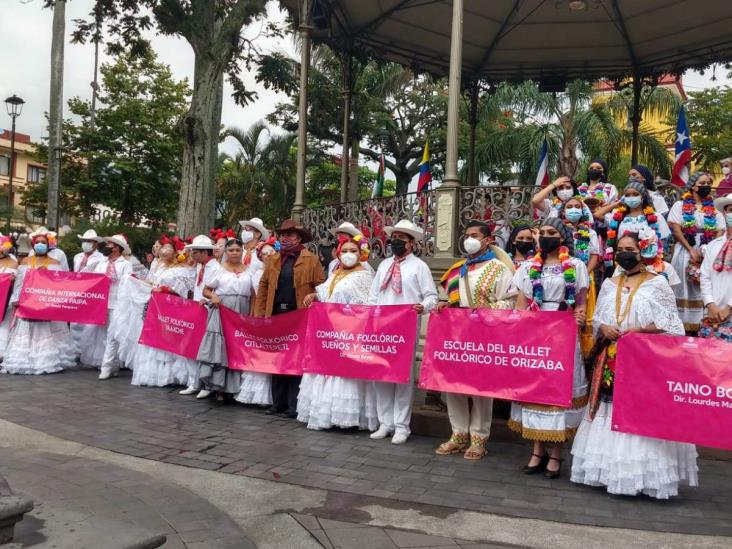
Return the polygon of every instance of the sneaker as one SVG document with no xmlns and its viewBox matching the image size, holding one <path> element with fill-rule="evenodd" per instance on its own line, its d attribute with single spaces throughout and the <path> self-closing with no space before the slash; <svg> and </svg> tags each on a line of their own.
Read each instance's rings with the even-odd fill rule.
<svg viewBox="0 0 732 549">
<path fill-rule="evenodd" d="M 198 390 L 195 386 L 190 386 L 185 389 L 180 391 L 179 392 L 180 395 L 191 395 L 197 392 Z"/>
<path fill-rule="evenodd" d="M 409 434 L 405 433 L 395 433 L 392 438 L 391 443 L 394 444 L 403 444 L 408 440 L 409 436 Z"/>
<path fill-rule="evenodd" d="M 205 399 L 209 397 L 212 393 L 212 391 L 203 389 L 197 394 L 196 399 Z"/>
<path fill-rule="evenodd" d="M 384 439 L 392 433 L 391 429 L 384 425 L 381 425 L 377 431 L 373 432 L 370 436 L 371 439 L 376 440 Z"/>
</svg>

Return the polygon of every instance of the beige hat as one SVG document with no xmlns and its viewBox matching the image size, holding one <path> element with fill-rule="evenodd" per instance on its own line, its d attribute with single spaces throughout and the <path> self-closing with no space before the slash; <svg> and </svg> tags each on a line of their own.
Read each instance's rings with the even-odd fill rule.
<svg viewBox="0 0 732 549">
<path fill-rule="evenodd" d="M 263 222 L 260 218 L 256 218 L 256 217 L 249 220 L 243 220 L 239 221 L 240 226 L 243 228 L 251 227 L 258 231 L 262 236 L 262 240 L 268 240 L 270 233 L 264 226 Z"/>
<path fill-rule="evenodd" d="M 80 240 L 85 241 L 102 242 L 103 238 L 99 237 L 94 229 L 90 229 L 85 231 L 83 235 L 76 235 Z"/>
<path fill-rule="evenodd" d="M 339 233 L 344 233 L 349 235 L 353 237 L 358 236 L 363 236 L 363 233 L 350 222 L 343 222 L 337 227 L 329 230 L 329 232 L 335 236 Z"/>
<path fill-rule="evenodd" d="M 383 229 L 390 238 L 393 232 L 399 232 L 407 234 L 411 236 L 418 241 L 422 241 L 424 237 L 424 233 L 422 229 L 410 221 L 406 220 L 400 220 L 395 226 L 387 226 Z"/>
<path fill-rule="evenodd" d="M 191 243 L 186 245 L 184 249 L 189 251 L 192 250 L 214 250 L 214 245 L 209 237 L 205 235 L 198 235 L 193 239 Z"/>
<path fill-rule="evenodd" d="M 121 234 L 117 234 L 110 237 L 104 237 L 103 240 L 110 243 L 120 246 L 123 250 L 123 254 L 131 254 L 131 250 L 128 244 L 127 240 L 125 236 Z"/>
<path fill-rule="evenodd" d="M 732 203 L 732 194 L 727 196 L 721 197 L 715 199 L 714 204 L 718 211 L 724 213 L 724 209 Z"/>
<path fill-rule="evenodd" d="M 57 233 L 53 231 L 49 231 L 46 227 L 41 227 L 35 231 L 30 233 L 29 237 L 32 239 L 36 237 L 37 236 L 46 236 L 54 238 L 57 236 Z"/>
</svg>

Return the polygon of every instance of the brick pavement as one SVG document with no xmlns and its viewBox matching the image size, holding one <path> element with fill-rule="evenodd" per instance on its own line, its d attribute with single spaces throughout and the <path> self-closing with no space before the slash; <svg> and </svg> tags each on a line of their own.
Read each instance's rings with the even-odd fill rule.
<svg viewBox="0 0 732 549">
<path fill-rule="evenodd" d="M 70 440 L 142 458 L 352 494 L 409 503 L 463 509 L 579 524 L 708 535 L 732 536 L 729 511 L 732 507 L 732 479 L 730 462 L 700 460 L 700 488 L 683 488 L 680 497 L 667 502 L 607 495 L 603 490 L 571 484 L 566 477 L 551 481 L 517 472 L 527 457 L 529 447 L 523 443 L 491 442 L 487 458 L 469 463 L 460 456 L 435 456 L 436 438 L 414 437 L 404 446 L 393 446 L 387 441 L 372 441 L 363 433 L 323 432 L 308 431 L 299 422 L 267 416 L 257 409 L 238 406 L 224 406 L 177 395 L 177 388 L 156 389 L 132 387 L 125 376 L 101 384 L 92 371 L 74 371 L 50 376 L 0 376 L 0 418 Z"/>
</svg>

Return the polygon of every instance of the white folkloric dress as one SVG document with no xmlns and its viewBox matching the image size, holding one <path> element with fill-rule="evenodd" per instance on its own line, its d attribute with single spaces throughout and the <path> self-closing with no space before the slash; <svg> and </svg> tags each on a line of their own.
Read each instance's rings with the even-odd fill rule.
<svg viewBox="0 0 732 549">
<path fill-rule="evenodd" d="M 596 486 L 606 486 L 609 493 L 624 495 L 636 495 L 642 493 L 658 499 L 667 499 L 678 494 L 678 486 L 681 481 L 688 481 L 689 485 L 696 486 L 698 468 L 696 463 L 697 453 L 694 445 L 669 441 L 613 431 L 611 427 L 612 413 L 612 396 L 608 393 L 601 393 L 599 406 L 593 420 L 588 415 L 581 423 L 572 447 L 573 458 L 571 476 L 573 482 Z M 665 277 L 657 276 L 642 283 L 636 292 L 626 319 L 618 326 L 616 316 L 617 282 L 608 278 L 603 284 L 597 303 L 593 324 L 596 334 L 602 324 L 623 330 L 653 326 L 669 334 L 684 335 L 684 328 L 677 312 L 674 294 Z M 621 295 L 621 311 L 625 310 L 630 292 L 624 288 Z"/>
<path fill-rule="evenodd" d="M 686 331 L 694 332 L 698 329 L 704 314 L 704 305 L 701 292 L 700 284 L 690 281 L 686 272 L 690 259 L 690 254 L 678 241 L 674 246 L 674 250 L 671 264 L 682 282 L 673 287 L 679 315 Z M 678 224 L 683 228 L 683 201 L 677 201 L 672 207 L 668 216 L 668 222 Z M 698 207 L 695 211 L 695 219 L 697 231 L 694 242 L 688 242 L 699 250 L 701 237 L 704 226 L 704 214 Z M 726 228 L 726 221 L 720 212 L 715 210 L 717 231 Z"/>
<path fill-rule="evenodd" d="M 118 344 L 117 359 L 131 370 L 134 364 L 134 356 L 139 347 L 138 343 L 142 330 L 146 305 L 150 297 L 152 286 L 148 283 L 132 275 L 127 275 L 121 278 L 118 289 L 117 306 L 113 320 L 108 328 L 110 335 Z"/>
<path fill-rule="evenodd" d="M 356 427 L 373 431 L 379 426 L 376 407 L 376 397 L 373 382 L 343 377 L 307 373 L 303 375 L 298 398 L 297 419 L 306 424 L 309 429 L 328 429 L 334 427 L 348 428 Z M 349 273 L 336 283 L 331 294 L 331 285 L 336 275 L 332 274 L 325 282 L 315 288 L 320 302 L 358 305 L 367 303 L 374 273 L 365 269 Z"/>
<path fill-rule="evenodd" d="M 10 332 L 8 343 L 4 356 L 1 372 L 13 374 L 46 374 L 59 372 L 75 365 L 75 350 L 68 324 L 63 322 L 38 321 L 15 318 L 13 327 Z M 10 302 L 14 305 L 18 303 L 26 273 L 32 268 L 28 264 L 20 266 Z M 67 271 L 62 265 L 53 264 L 48 266 L 48 270 L 61 271 Z"/>
<path fill-rule="evenodd" d="M 99 367 L 103 358 L 105 337 L 103 335 L 101 343 L 96 338 L 95 333 L 97 326 L 74 323 L 69 325 L 72 336 L 79 361 L 82 366 L 93 367 Z M 79 253 L 74 256 L 73 261 L 74 272 L 94 273 L 98 264 L 106 260 L 105 256 L 97 250 L 89 254 Z"/>
<path fill-rule="evenodd" d="M 188 359 L 178 355 L 144 345 L 138 344 L 132 358 L 133 370 L 131 385 L 163 387 L 169 385 L 186 385 L 188 380 Z M 187 298 L 195 284 L 195 269 L 182 265 L 177 265 L 170 267 L 160 266 L 152 276 L 153 287 L 158 288 L 165 286 L 180 297 Z"/>
<path fill-rule="evenodd" d="M 7 303 L 0 304 L 0 307 L 5 307 L 5 314 L 0 326 L 0 358 L 3 357 L 8 341 L 10 332 L 11 318 L 13 315 L 13 309 L 10 305 L 10 298 L 13 292 L 13 287 L 11 286 L 8 298 Z M 0 274 L 9 274 L 16 278 L 18 268 L 4 267 L 0 267 Z"/>
<path fill-rule="evenodd" d="M 582 419 L 587 400 L 588 386 L 578 337 L 573 370 L 573 402 L 571 407 L 566 409 L 558 407 L 527 403 L 512 402 L 510 419 L 508 425 L 510 429 L 520 433 L 525 439 L 549 442 L 564 442 L 574 434 Z M 542 271 L 541 279 L 544 295 L 541 311 L 557 311 L 565 298 L 565 283 L 562 265 L 545 265 Z M 526 261 L 515 275 L 513 282 L 518 291 L 523 293 L 527 299 L 532 299 L 533 289 L 529 274 L 531 262 Z M 576 258 L 572 258 L 576 273 L 576 294 L 589 287 L 589 276 L 584 263 Z"/>
</svg>

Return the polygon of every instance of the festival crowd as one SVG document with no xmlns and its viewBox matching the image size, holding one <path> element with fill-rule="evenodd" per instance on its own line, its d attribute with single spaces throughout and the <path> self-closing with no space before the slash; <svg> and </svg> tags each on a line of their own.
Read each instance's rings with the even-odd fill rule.
<svg viewBox="0 0 732 549">
<path fill-rule="evenodd" d="M 108 324 L 100 326 L 29 320 L 14 315 L 25 277 L 31 269 L 69 270 L 66 258 L 56 246 L 55 234 L 44 229 L 32 233 L 32 253 L 17 263 L 10 238 L 0 236 L 0 273 L 13 274 L 15 281 L 0 332 L 3 374 L 50 374 L 78 364 L 100 369 L 100 381 L 117 375 L 122 367 L 131 369 L 133 386 L 184 386 L 179 394 L 259 406 L 268 414 L 284 415 L 317 430 L 335 428 L 368 430 L 372 439 L 390 438 L 393 444 L 404 444 L 409 438 L 414 386 L 306 373 L 302 376 L 272 375 L 228 368 L 219 310 L 223 306 L 244 315 L 270 317 L 309 307 L 315 302 L 361 305 L 411 305 L 418 314 L 437 313 L 447 307 L 558 311 L 571 311 L 579 331 L 573 365 L 572 406 L 565 408 L 513 401 L 508 426 L 532 444 L 523 472 L 556 479 L 562 472 L 563 446 L 571 441 L 571 482 L 605 487 L 609 493 L 667 498 L 677 495 L 680 482 L 697 485 L 696 446 L 613 431 L 611 425 L 617 340 L 629 332 L 696 336 L 732 342 L 732 197 L 714 191 L 709 173 L 692 173 L 681 199 L 669 208 L 654 187 L 654 176 L 646 166 L 634 166 L 622 191 L 606 179 L 609 167 L 599 159 L 589 165 L 586 182 L 579 185 L 567 177 L 560 177 L 534 195 L 535 221 L 514 226 L 504 249 L 495 245 L 489 225 L 479 220 L 468 222 L 461 240 L 466 256 L 446 271 L 436 286 L 429 266 L 415 254 L 424 238 L 423 230 L 407 219 L 385 228 L 391 253 L 374 271 L 370 264 L 367 238 L 349 221 L 331 229 L 338 244 L 327 267 L 304 246 L 313 239 L 308 229 L 295 220 L 286 220 L 272 233 L 258 217 L 241 223 L 241 232 L 215 230 L 187 241 L 163 236 L 155 243 L 149 272 L 134 267 L 125 235 L 100 237 L 92 230 L 79 236 L 84 251 L 73 258 L 72 270 L 104 274 L 111 279 Z M 206 332 L 195 360 L 138 343 L 152 292 L 163 292 L 198 301 L 208 312 Z M 453 435 L 435 450 L 440 455 L 462 454 L 468 460 L 480 460 L 487 452 L 494 403 L 491 398 L 448 393 L 445 398 Z"/>
</svg>

